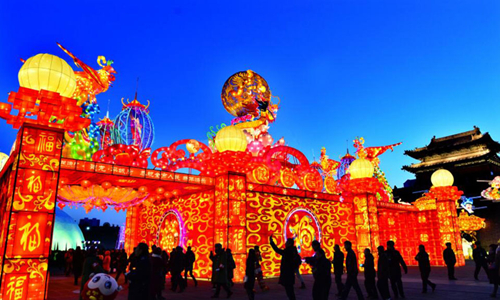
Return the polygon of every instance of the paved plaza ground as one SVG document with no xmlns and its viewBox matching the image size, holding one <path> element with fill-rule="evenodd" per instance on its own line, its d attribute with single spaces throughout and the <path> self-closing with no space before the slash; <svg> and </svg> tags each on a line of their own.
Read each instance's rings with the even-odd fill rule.
<svg viewBox="0 0 500 300">
<path fill-rule="evenodd" d="M 437 284 L 437 290 L 433 293 L 421 294 L 421 282 L 417 267 L 410 267 L 408 275 L 403 275 L 404 288 L 407 299 L 471 299 L 475 300 L 488 299 L 493 287 L 488 282 L 483 270 L 480 272 L 479 281 L 475 281 L 473 277 L 474 264 L 468 261 L 467 266 L 456 269 L 456 277 L 460 280 L 454 281 L 447 280 L 446 272 L 446 268 L 440 267 L 433 267 L 430 278 L 430 280 Z M 51 275 L 49 287 L 48 299 L 55 300 L 78 299 L 78 292 L 72 282 L 71 278 L 58 275 Z M 211 285 L 205 281 L 200 283 L 195 289 L 189 279 L 188 287 L 183 294 L 174 293 L 169 290 L 163 292 L 163 296 L 168 300 L 174 300 L 209 299 L 212 294 Z M 277 284 L 277 279 L 268 279 L 270 290 L 266 292 L 258 292 L 255 299 L 260 300 L 277 300 L 286 299 L 284 290 L 281 286 Z M 297 299 L 303 300 L 312 299 L 311 292 L 313 280 L 311 275 L 304 276 L 306 281 L 307 289 L 303 290 L 296 288 Z M 231 299 L 248 299 L 243 288 L 243 284 L 236 284 L 233 289 L 234 293 Z M 117 299 L 122 300 L 127 299 L 128 291 L 126 286 L 121 278 L 119 283 L 125 288 L 118 295 Z M 334 285 L 330 293 L 330 299 L 336 299 L 335 295 L 336 291 Z M 361 273 L 359 277 L 364 294 L 366 294 L 363 284 L 363 276 Z M 348 299 L 356 299 L 355 293 L 352 289 Z M 220 298 L 225 298 L 225 293 L 222 292 Z"/>
</svg>

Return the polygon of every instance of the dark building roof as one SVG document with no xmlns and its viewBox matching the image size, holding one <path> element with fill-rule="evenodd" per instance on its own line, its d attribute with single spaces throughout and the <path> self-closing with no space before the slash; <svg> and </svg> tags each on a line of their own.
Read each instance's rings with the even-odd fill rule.
<svg viewBox="0 0 500 300">
<path fill-rule="evenodd" d="M 496 155 L 500 150 L 500 144 L 492 139 L 489 133 L 482 134 L 479 128 L 475 127 L 473 130 L 461 133 L 440 138 L 432 138 L 428 146 L 405 151 L 405 154 L 420 161 L 409 166 L 403 166 L 403 169 L 414 174 L 432 172 L 440 168 L 453 169 L 464 167 L 483 165 L 493 165 L 500 168 L 500 158 Z"/>
</svg>

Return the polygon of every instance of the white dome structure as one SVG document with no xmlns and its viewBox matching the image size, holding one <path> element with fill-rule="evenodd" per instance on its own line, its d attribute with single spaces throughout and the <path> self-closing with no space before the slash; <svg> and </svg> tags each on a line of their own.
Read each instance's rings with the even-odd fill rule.
<svg viewBox="0 0 500 300">
<path fill-rule="evenodd" d="M 75 220 L 66 213 L 60 209 L 56 207 L 55 218 L 53 236 L 51 250 L 67 250 L 71 248 L 76 249 L 77 245 L 83 248 L 81 242 L 85 240 L 82 232 Z"/>
</svg>

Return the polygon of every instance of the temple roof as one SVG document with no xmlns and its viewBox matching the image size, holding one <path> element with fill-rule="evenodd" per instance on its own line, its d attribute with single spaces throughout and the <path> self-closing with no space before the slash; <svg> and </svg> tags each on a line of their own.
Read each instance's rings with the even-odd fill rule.
<svg viewBox="0 0 500 300">
<path fill-rule="evenodd" d="M 500 166 L 500 158 L 496 155 L 500 150 L 500 144 L 492 139 L 488 133 L 482 134 L 479 128 L 475 127 L 473 130 L 453 135 L 437 138 L 433 137 L 428 146 L 405 151 L 404 154 L 421 161 L 409 166 L 404 166 L 402 169 L 413 173 L 424 172 L 446 167 L 451 168 L 474 165 L 489 164 Z"/>
</svg>

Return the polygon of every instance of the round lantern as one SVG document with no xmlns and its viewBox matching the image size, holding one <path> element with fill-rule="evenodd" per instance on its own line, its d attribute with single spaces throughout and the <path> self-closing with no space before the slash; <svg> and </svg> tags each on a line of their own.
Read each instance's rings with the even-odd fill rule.
<svg viewBox="0 0 500 300">
<path fill-rule="evenodd" d="M 18 74 L 19 83 L 21 87 L 37 90 L 46 90 L 58 93 L 66 97 L 72 97 L 76 87 L 76 79 L 73 69 L 62 59 L 56 56 L 49 54 L 38 54 L 25 61 Z"/>
<path fill-rule="evenodd" d="M 153 143 L 155 134 L 153 122 L 149 114 L 149 103 L 147 107 L 135 99 L 127 104 L 123 103 L 123 107 L 121 111 L 114 121 L 114 129 L 112 132 L 112 139 L 116 144 L 133 145 L 137 146 L 140 151 L 150 147 Z"/>
<path fill-rule="evenodd" d="M 187 144 L 186 142 L 186 147 L 189 153 L 194 154 L 199 151 L 200 147 L 200 146 L 199 142 L 193 139 L 191 139 Z"/>
<path fill-rule="evenodd" d="M 454 177 L 453 177 L 452 173 L 445 169 L 439 169 L 432 174 L 431 179 L 433 186 L 437 187 L 452 186 L 454 181 Z"/>
<path fill-rule="evenodd" d="M 351 177 L 349 178 L 353 179 L 364 178 L 368 178 L 372 177 L 374 173 L 374 169 L 373 164 L 368 160 L 363 158 L 359 158 L 355 160 L 354 160 L 351 165 L 350 164 L 349 170 Z"/>
<path fill-rule="evenodd" d="M 215 139 L 215 143 L 216 147 L 219 152 L 230 151 L 240 151 L 242 152 L 246 150 L 247 146 L 247 138 L 242 130 L 234 126 L 227 126 L 219 130 L 217 134 Z"/>
</svg>

